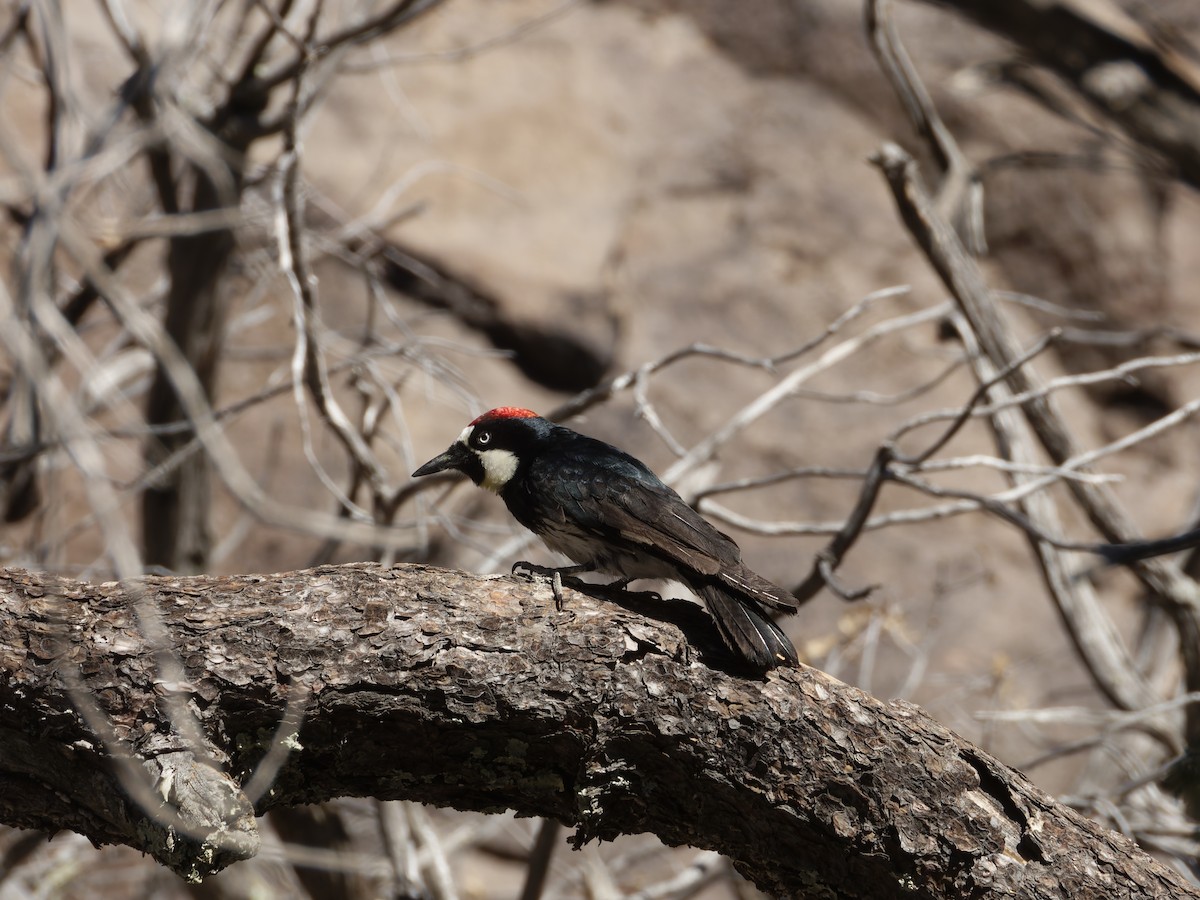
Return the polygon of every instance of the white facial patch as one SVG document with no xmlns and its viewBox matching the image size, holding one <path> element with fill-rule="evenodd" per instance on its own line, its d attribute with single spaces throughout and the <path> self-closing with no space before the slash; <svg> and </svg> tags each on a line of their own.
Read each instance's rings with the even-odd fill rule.
<svg viewBox="0 0 1200 900">
<path fill-rule="evenodd" d="M 484 477 L 479 486 L 488 490 L 499 493 L 513 476 L 518 468 L 518 460 L 515 454 L 510 451 L 502 449 L 479 450 L 471 447 L 472 452 L 480 459 L 484 472 Z M 456 441 L 470 448 L 470 440 L 475 426 L 467 426 Z"/>
<path fill-rule="evenodd" d="M 484 488 L 499 493 L 515 474 L 518 466 L 518 457 L 509 450 L 499 449 L 490 449 L 482 451 L 475 451 L 483 466 L 484 472 L 484 478 L 479 485 Z"/>
</svg>

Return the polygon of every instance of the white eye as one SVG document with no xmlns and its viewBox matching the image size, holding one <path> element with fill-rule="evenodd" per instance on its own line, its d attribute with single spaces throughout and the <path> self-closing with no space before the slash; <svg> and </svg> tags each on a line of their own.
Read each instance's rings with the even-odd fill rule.
<svg viewBox="0 0 1200 900">
<path fill-rule="evenodd" d="M 484 431 L 476 436 L 476 443 L 480 445 L 486 445 L 490 442 L 491 438 L 490 432 Z"/>
</svg>

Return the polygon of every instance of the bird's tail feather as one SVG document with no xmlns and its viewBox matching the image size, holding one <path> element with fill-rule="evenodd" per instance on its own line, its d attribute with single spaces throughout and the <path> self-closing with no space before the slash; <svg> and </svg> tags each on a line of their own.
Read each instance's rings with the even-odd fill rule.
<svg viewBox="0 0 1200 900">
<path fill-rule="evenodd" d="M 787 612 L 794 612 L 800 605 L 799 601 L 790 593 L 743 565 L 732 567 L 726 567 L 717 576 L 738 595 L 749 595 L 759 607 L 765 606 L 769 608 Z"/>
<path fill-rule="evenodd" d="M 727 645 L 755 667 L 764 670 L 780 666 L 793 666 L 799 663 L 794 645 L 759 604 L 750 598 L 741 597 L 716 584 L 709 583 L 693 587 L 705 603 Z"/>
</svg>

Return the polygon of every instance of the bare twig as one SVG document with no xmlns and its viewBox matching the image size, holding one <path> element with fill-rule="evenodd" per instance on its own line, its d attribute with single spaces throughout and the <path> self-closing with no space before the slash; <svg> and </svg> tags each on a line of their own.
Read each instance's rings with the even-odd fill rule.
<svg viewBox="0 0 1200 900">
<path fill-rule="evenodd" d="M 553 819 L 543 819 L 538 827 L 536 837 L 530 851 L 529 860 L 525 882 L 520 895 L 520 900 L 539 900 L 543 893 L 552 857 L 557 845 L 562 843 L 562 825 Z"/>
<path fill-rule="evenodd" d="M 918 132 L 930 147 L 941 170 L 942 177 L 938 186 L 936 208 L 948 221 L 959 223 L 964 244 L 976 255 L 986 253 L 986 240 L 983 225 L 983 200 L 982 183 L 977 171 L 960 149 L 939 115 L 899 37 L 891 12 L 892 0 L 868 0 L 866 7 L 866 29 L 878 62 L 891 83 Z"/>
<path fill-rule="evenodd" d="M 897 317 L 874 326 L 863 333 L 834 345 L 814 361 L 791 372 L 770 389 L 748 403 L 715 433 L 697 443 L 687 454 L 668 469 L 663 479 L 669 483 L 677 482 L 700 465 L 708 461 L 723 447 L 748 427 L 791 395 L 796 388 L 816 375 L 831 368 L 883 338 L 903 330 L 938 320 L 945 315 L 947 309 L 940 305 Z"/>
<path fill-rule="evenodd" d="M 616 377 L 597 387 L 583 392 L 550 412 L 547 417 L 554 421 L 566 421 L 628 389 L 642 379 L 666 368 L 679 361 L 697 356 L 716 359 L 750 367 L 774 371 L 783 365 L 811 352 L 841 331 L 845 326 L 863 315 L 878 302 L 907 294 L 911 288 L 902 285 L 876 291 L 856 303 L 820 333 L 794 349 L 775 357 L 755 358 L 703 344 L 694 344 L 674 351 L 659 359 Z"/>
</svg>

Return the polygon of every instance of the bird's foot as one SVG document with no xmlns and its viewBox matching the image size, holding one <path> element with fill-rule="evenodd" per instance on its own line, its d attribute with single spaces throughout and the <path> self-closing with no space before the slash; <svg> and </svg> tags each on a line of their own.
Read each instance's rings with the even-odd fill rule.
<svg viewBox="0 0 1200 900">
<path fill-rule="evenodd" d="M 537 565 L 526 561 L 517 561 L 513 566 L 511 571 L 514 576 L 524 577 L 531 581 L 544 581 L 550 584 L 554 596 L 556 612 L 563 610 L 562 581 L 563 575 L 571 575 L 589 570 L 589 566 L 581 565 L 562 567 L 550 567 Z"/>
</svg>

